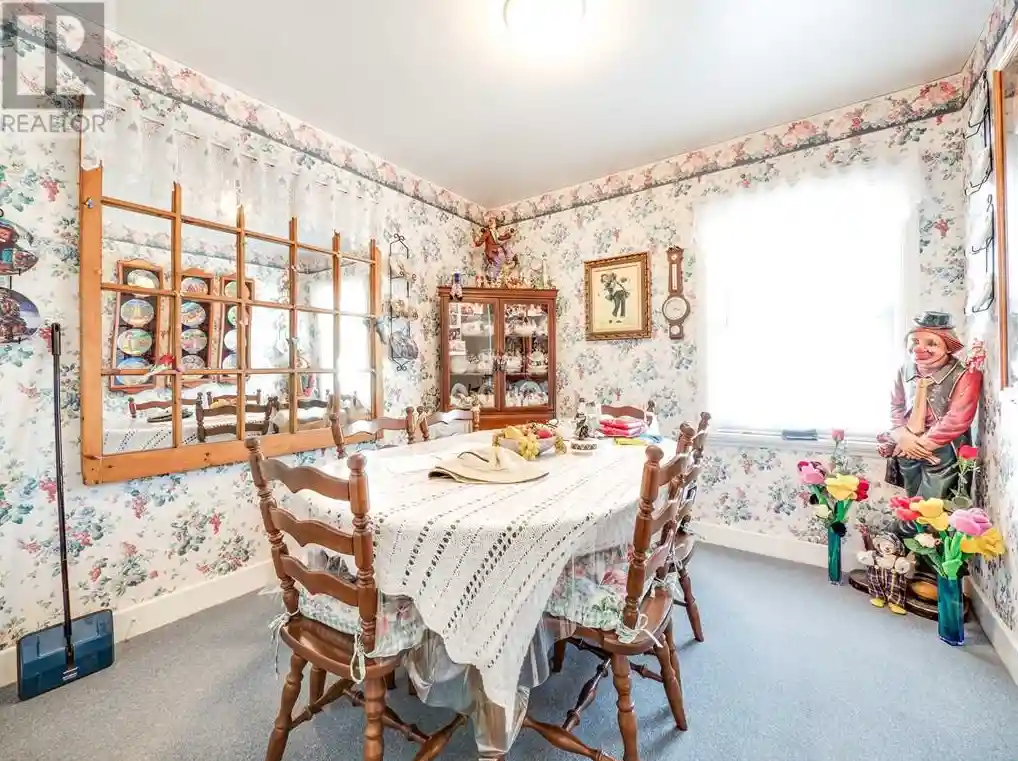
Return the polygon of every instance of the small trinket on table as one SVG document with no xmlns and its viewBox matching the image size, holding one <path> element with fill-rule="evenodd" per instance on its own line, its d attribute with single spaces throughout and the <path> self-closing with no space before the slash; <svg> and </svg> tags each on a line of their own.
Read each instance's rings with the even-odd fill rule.
<svg viewBox="0 0 1018 761">
<path fill-rule="evenodd" d="M 874 549 L 858 553 L 858 560 L 867 570 L 867 577 L 872 604 L 876 607 L 888 607 L 891 612 L 901 615 L 908 613 L 905 608 L 906 580 L 915 569 L 915 556 L 911 553 L 907 553 L 902 540 L 895 534 L 887 532 L 876 536 L 873 541 Z"/>
</svg>

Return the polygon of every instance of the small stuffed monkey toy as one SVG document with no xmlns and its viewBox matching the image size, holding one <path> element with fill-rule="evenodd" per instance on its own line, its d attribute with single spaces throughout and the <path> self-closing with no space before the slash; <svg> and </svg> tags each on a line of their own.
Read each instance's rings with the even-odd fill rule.
<svg viewBox="0 0 1018 761">
<path fill-rule="evenodd" d="M 881 533 L 873 539 L 874 550 L 860 552 L 857 557 L 860 563 L 866 567 L 871 603 L 877 607 L 887 606 L 894 613 L 901 615 L 906 614 L 905 604 L 906 580 L 913 573 L 915 566 L 914 556 L 910 553 L 906 554 L 905 548 L 900 538 L 893 533 Z"/>
</svg>

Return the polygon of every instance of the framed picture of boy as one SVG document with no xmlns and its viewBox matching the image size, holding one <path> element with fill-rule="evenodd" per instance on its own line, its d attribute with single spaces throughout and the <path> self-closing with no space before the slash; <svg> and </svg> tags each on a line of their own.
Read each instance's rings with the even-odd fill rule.
<svg viewBox="0 0 1018 761">
<path fill-rule="evenodd" d="M 585 262 L 585 276 L 584 283 L 586 314 L 586 340 L 611 340 L 649 338 L 651 334 L 650 311 L 651 287 L 648 254 L 643 252 L 628 255 Z"/>
</svg>

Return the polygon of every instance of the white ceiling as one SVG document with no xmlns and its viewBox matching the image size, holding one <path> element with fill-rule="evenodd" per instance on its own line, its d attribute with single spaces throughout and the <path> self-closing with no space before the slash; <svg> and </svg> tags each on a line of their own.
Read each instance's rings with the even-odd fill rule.
<svg viewBox="0 0 1018 761">
<path fill-rule="evenodd" d="M 556 53 L 522 49 L 503 24 L 501 0 L 147 0 L 115 0 L 112 27 L 120 33 L 489 208 L 959 72 L 990 12 L 992 0 L 586 0 L 586 19 Z"/>
</svg>

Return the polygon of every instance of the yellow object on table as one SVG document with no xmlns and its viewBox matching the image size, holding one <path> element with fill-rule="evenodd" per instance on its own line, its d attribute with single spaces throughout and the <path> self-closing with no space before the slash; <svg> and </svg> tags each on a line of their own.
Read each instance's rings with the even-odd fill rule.
<svg viewBox="0 0 1018 761">
<path fill-rule="evenodd" d="M 622 445 L 639 446 L 647 446 L 648 442 L 647 440 L 636 438 L 615 438 L 614 440 L 616 444 Z"/>
</svg>

